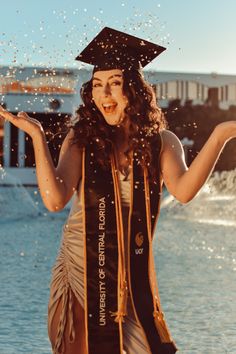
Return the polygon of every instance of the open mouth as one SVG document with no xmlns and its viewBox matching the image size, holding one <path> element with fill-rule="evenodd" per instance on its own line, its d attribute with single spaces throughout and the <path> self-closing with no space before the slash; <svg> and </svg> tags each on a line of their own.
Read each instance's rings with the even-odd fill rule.
<svg viewBox="0 0 236 354">
<path fill-rule="evenodd" d="M 115 110 L 117 106 L 117 103 L 104 103 L 103 105 L 102 103 L 103 110 L 104 108 L 105 113 L 113 113 Z"/>
</svg>

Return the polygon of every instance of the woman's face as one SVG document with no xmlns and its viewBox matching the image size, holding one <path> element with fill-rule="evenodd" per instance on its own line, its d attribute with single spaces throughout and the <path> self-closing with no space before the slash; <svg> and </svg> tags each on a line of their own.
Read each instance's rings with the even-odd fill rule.
<svg viewBox="0 0 236 354">
<path fill-rule="evenodd" d="M 123 93 L 123 72 L 119 69 L 111 69 L 113 70 L 98 71 L 94 73 L 92 80 L 92 96 L 95 104 L 99 110 L 102 114 L 104 118 L 109 125 L 116 125 L 120 124 L 123 120 L 125 116 L 125 112 L 124 111 L 127 105 L 128 101 L 126 97 Z"/>
</svg>

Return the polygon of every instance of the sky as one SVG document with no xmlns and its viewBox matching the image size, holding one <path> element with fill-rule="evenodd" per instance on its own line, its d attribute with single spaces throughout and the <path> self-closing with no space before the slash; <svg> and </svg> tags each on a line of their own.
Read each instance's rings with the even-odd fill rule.
<svg viewBox="0 0 236 354">
<path fill-rule="evenodd" d="M 93 0 L 43 0 L 39 1 L 25 0 L 0 0 L 1 8 L 0 33 L 0 66 L 37 66 L 75 68 L 80 68 L 82 64 L 74 59 L 87 44 L 105 25 L 126 32 L 167 47 L 166 51 L 150 64 L 146 68 L 162 71 L 236 74 L 236 23 L 235 19 L 236 9 L 236 0 L 230 0 L 156 0 L 117 0 L 103 0 L 97 1 Z"/>
</svg>

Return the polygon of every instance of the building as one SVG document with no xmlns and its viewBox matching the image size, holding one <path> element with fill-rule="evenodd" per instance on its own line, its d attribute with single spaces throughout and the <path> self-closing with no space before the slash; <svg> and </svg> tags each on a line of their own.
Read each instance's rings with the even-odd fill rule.
<svg viewBox="0 0 236 354">
<path fill-rule="evenodd" d="M 0 104 L 14 114 L 23 111 L 27 112 L 30 116 L 37 119 L 42 123 L 48 138 L 50 151 L 55 162 L 58 155 L 58 147 L 60 139 L 60 131 L 66 119 L 72 112 L 76 104 L 76 88 L 78 81 L 78 71 L 74 70 L 39 68 L 28 67 L 24 68 L 18 67 L 2 67 L 0 70 Z M 0 174 L 0 184 L 9 184 L 11 179 L 7 176 L 14 176 L 16 180 L 20 181 L 24 184 L 36 184 L 35 169 L 35 163 L 31 139 L 22 131 L 11 124 L 0 119 L 0 164 L 3 168 Z"/>
<path fill-rule="evenodd" d="M 88 81 L 91 76 L 91 71 L 84 68 L 80 70 L 72 69 L 53 69 L 38 67 L 0 67 L 0 104 L 14 114 L 20 111 L 25 111 L 31 116 L 42 122 L 49 141 L 49 147 L 55 163 L 57 162 L 58 154 L 65 127 L 65 122 L 74 112 L 76 108 L 81 102 L 79 91 L 83 82 Z M 226 109 L 236 104 L 236 75 L 205 74 L 145 71 L 145 78 L 152 84 L 161 107 L 167 107 L 170 101 L 178 99 L 183 104 L 191 99 L 193 105 L 198 104 L 205 104 Z M 22 132 L 9 123 L 0 119 L 0 167 L 0 184 L 12 184 L 11 180 L 7 176 L 13 176 L 24 184 L 36 184 L 34 154 L 31 139 Z"/>
<path fill-rule="evenodd" d="M 193 105 L 198 104 L 216 104 L 223 109 L 227 109 L 232 105 L 236 105 L 236 75 L 225 75 L 214 73 L 209 74 L 195 73 L 186 73 L 164 72 L 156 72 L 148 71 L 146 75 L 147 80 L 153 84 L 160 104 L 163 107 L 167 107 L 170 100 L 180 99 L 183 105 L 186 100 L 191 100 Z"/>
</svg>

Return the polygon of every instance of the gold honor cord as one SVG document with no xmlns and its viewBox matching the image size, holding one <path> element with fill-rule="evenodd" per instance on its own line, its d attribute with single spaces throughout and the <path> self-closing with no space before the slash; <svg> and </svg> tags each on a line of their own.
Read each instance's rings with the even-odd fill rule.
<svg viewBox="0 0 236 354">
<path fill-rule="evenodd" d="M 123 339 L 122 322 L 124 322 L 124 318 L 127 314 L 127 302 L 128 290 L 126 278 L 125 252 L 124 249 L 124 237 L 122 213 L 121 202 L 120 197 L 118 179 L 118 175 L 117 177 L 118 171 L 117 164 L 114 158 L 114 155 L 111 155 L 111 161 L 112 173 L 114 185 L 115 198 L 117 223 L 118 249 L 119 250 L 118 255 L 119 262 L 118 263 L 118 308 L 116 312 L 111 312 L 111 316 L 115 316 L 114 322 L 119 323 L 120 337 L 120 348 L 122 354 L 123 352 Z"/>
<path fill-rule="evenodd" d="M 160 202 L 162 191 L 162 175 L 160 170 L 161 170 L 160 158 L 162 150 L 163 150 L 163 140 L 161 134 L 159 134 L 160 138 L 161 145 L 160 146 L 160 151 L 159 155 L 157 159 L 158 159 L 158 163 L 157 163 L 159 168 L 160 174 L 158 180 L 158 184 L 159 184 L 158 188 L 159 194 L 159 199 L 157 211 L 156 216 L 154 220 L 154 222 L 152 226 L 152 230 L 151 235 L 152 233 L 152 240 L 153 238 L 155 229 L 157 225 L 158 220 L 160 212 L 160 208 L 161 204 Z M 151 193 L 150 195 L 150 200 L 151 198 Z M 151 214 L 152 216 L 152 213 Z"/>
<path fill-rule="evenodd" d="M 160 211 L 160 207 L 161 203 L 159 202 L 157 213 L 154 223 L 152 226 L 150 234 L 151 234 L 150 251 L 151 249 L 150 256 L 150 264 L 151 270 L 150 275 L 150 279 L 152 279 L 153 289 L 153 293 L 154 309 L 153 314 L 156 327 L 161 338 L 163 342 L 172 342 L 172 343 L 177 351 L 177 349 L 172 339 L 166 323 L 164 318 L 164 314 L 161 305 L 159 295 L 157 278 L 155 270 L 155 264 L 153 248 L 153 238 L 157 223 Z M 158 158 L 158 162 L 159 170 L 161 165 L 160 160 L 161 154 L 163 150 L 163 139 L 161 134 L 159 134 L 160 138 L 160 149 Z M 148 194 L 151 198 L 150 190 L 148 180 L 148 176 L 145 170 L 145 177 L 147 188 Z M 161 174 L 160 173 L 159 184 L 159 192 L 161 198 L 162 184 Z M 163 331 L 157 329 L 162 322 L 162 329 L 166 333 L 162 336 Z M 150 203 L 148 203 L 148 212 L 150 216 L 151 221 L 151 216 Z"/>
<path fill-rule="evenodd" d="M 85 201 L 85 158 L 86 152 L 85 148 L 83 148 L 82 159 L 82 184 L 81 188 L 82 194 L 81 198 L 82 200 L 83 220 L 83 228 L 84 248 L 84 288 L 85 292 L 84 297 L 84 301 L 85 321 L 85 333 L 86 339 L 85 337 L 86 347 L 86 353 L 89 353 L 88 336 L 88 314 L 87 293 L 87 264 L 86 235 L 86 222 Z"/>
<path fill-rule="evenodd" d="M 162 311 L 161 312 L 161 307 L 158 294 L 157 285 L 155 281 L 155 269 L 154 256 L 152 247 L 151 224 L 150 200 L 150 195 L 148 177 L 147 170 L 145 166 L 144 171 L 145 195 L 147 223 L 147 227 L 149 243 L 149 263 L 148 267 L 149 271 L 149 278 L 150 286 L 152 291 L 153 299 L 153 309 L 154 307 L 153 313 L 154 321 L 162 343 L 168 343 L 172 342 L 169 332 L 164 320 L 164 315 Z"/>
</svg>

